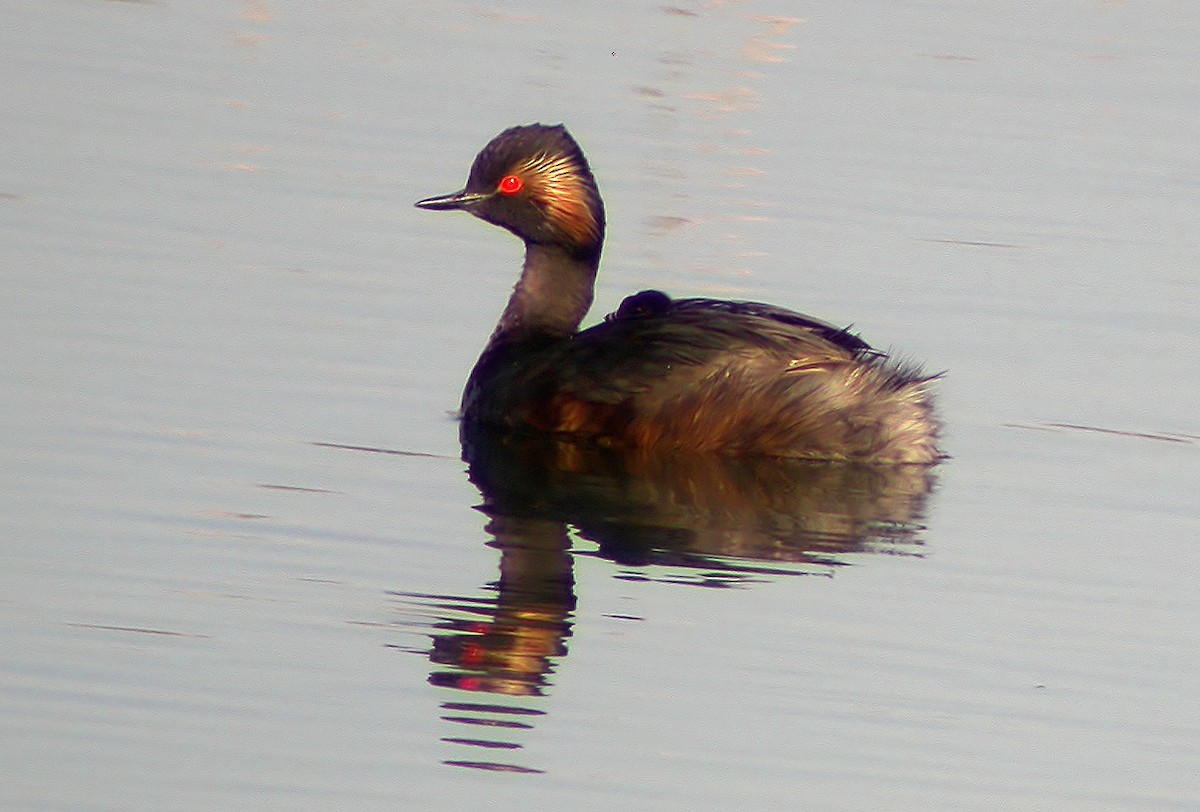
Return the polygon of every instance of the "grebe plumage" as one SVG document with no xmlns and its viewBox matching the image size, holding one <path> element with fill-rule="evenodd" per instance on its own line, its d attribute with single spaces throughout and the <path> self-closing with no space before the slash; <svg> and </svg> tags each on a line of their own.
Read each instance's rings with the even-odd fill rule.
<svg viewBox="0 0 1200 812">
<path fill-rule="evenodd" d="M 476 156 L 463 191 L 419 201 L 417 207 L 434 210 L 463 210 L 512 232 L 526 243 L 524 268 L 512 295 L 464 390 L 461 418 L 467 423 L 570 435 L 612 447 L 670 449 L 881 463 L 934 463 L 943 457 L 936 445 L 938 426 L 927 387 L 933 378 L 912 365 L 891 360 L 848 331 L 807 316 L 766 304 L 694 298 L 676 300 L 656 290 L 629 295 L 604 321 L 582 332 L 578 328 L 591 305 L 605 230 L 604 205 L 585 156 L 564 127 L 535 124 L 510 128 L 499 134 Z"/>
</svg>

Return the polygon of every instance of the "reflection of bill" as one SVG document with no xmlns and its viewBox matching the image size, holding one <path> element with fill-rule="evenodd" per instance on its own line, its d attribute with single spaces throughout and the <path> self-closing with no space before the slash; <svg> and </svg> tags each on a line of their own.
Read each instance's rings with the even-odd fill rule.
<svg viewBox="0 0 1200 812">
<path fill-rule="evenodd" d="M 489 586 L 492 596 L 470 598 L 403 593 L 404 602 L 435 618 L 429 682 L 438 687 L 509 697 L 509 703 L 445 702 L 443 720 L 477 730 L 478 734 L 446 737 L 445 742 L 488 750 L 520 750 L 520 745 L 503 737 L 529 728 L 544 711 L 526 704 L 545 693 L 556 659 L 566 655 L 576 601 L 569 530 L 598 546 L 593 554 L 624 564 L 628 576 L 707 586 L 731 586 L 775 575 L 829 574 L 856 554 L 879 552 L 918 554 L 921 517 L 934 480 L 926 466 L 863 466 L 770 459 L 738 459 L 705 455 L 625 454 L 539 435 L 498 433 L 464 425 L 463 447 L 471 478 L 484 497 L 480 509 L 490 517 L 486 528 L 500 554 L 499 579 Z M 535 773 L 537 769 L 479 758 L 446 760 L 447 765 Z"/>
</svg>

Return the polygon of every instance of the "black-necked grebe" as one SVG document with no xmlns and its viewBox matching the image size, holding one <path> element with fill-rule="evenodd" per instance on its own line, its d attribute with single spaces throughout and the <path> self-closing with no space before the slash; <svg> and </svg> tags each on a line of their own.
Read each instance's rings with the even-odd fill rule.
<svg viewBox="0 0 1200 812">
<path fill-rule="evenodd" d="M 612 447 L 645 447 L 882 463 L 934 463 L 943 457 L 935 446 L 938 427 L 927 389 L 932 378 L 913 366 L 892 361 L 849 332 L 813 318 L 765 304 L 692 298 L 675 300 L 655 290 L 629 296 L 603 322 L 583 331 L 577 330 L 592 302 L 605 228 L 603 205 L 584 153 L 564 127 L 535 124 L 511 128 L 498 135 L 476 157 L 463 191 L 419 201 L 417 207 L 435 210 L 461 209 L 512 232 L 527 245 L 523 272 L 493 334 L 468 380 L 461 405 L 464 422 L 572 435 Z"/>
</svg>

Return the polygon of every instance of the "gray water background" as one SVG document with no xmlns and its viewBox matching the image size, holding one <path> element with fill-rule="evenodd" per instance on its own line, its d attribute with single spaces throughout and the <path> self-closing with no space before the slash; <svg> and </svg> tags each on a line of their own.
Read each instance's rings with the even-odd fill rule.
<svg viewBox="0 0 1200 812">
<path fill-rule="evenodd" d="M 3 259 L 0 517 L 0 804 L 6 809 L 695 809 L 1193 809 L 1200 806 L 1200 510 L 1200 290 L 1196 225 L 1200 207 L 1200 8 L 1184 3 L 607 3 L 568 8 L 550 3 L 3 2 L 0 32 L 0 249 Z M 842 323 L 948 373 L 939 391 L 948 452 L 916 555 L 862 555 L 803 577 L 764 578 L 738 589 L 701 589 L 668 567 L 632 569 L 595 557 L 576 539 L 574 631 L 516 751 L 486 757 L 533 773 L 463 768 L 453 703 L 480 698 L 429 684 L 431 618 L 395 592 L 474 596 L 496 577 L 496 556 L 462 467 L 453 413 L 461 386 L 504 301 L 520 258 L 512 237 L 467 218 L 416 211 L 412 200 L 459 188 L 475 151 L 502 127 L 537 120 L 566 123 L 585 148 L 604 191 L 610 226 L 595 314 L 641 287 L 769 301 Z M 320 443 L 400 450 L 406 455 L 358 453 Z"/>
</svg>

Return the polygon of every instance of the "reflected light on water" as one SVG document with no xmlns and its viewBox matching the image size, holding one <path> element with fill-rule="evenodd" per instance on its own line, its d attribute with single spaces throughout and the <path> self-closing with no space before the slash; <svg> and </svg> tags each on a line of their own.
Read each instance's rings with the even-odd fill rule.
<svg viewBox="0 0 1200 812">
<path fill-rule="evenodd" d="M 442 742 L 487 750 L 519 750 L 523 745 L 506 737 L 528 730 L 548 711 L 522 703 L 544 701 L 558 659 L 567 656 L 577 599 L 572 556 L 597 556 L 620 565 L 615 578 L 720 588 L 745 587 L 777 576 L 826 575 L 867 553 L 921 555 L 920 520 L 934 483 L 931 469 L 923 466 L 861 466 L 772 459 L 735 459 L 706 455 L 620 453 L 548 437 L 465 429 L 463 441 L 471 478 L 484 499 L 477 509 L 489 516 L 486 531 L 500 554 L 498 579 L 485 585 L 486 597 L 394 591 L 406 628 L 428 630 L 429 649 L 395 647 L 428 657 L 432 667 L 427 681 L 436 687 L 509 698 L 513 703 L 444 702 L 442 721 L 492 732 L 495 736 L 446 735 Z M 447 765 L 491 770 L 541 772 L 533 767 L 475 759 L 450 759 Z"/>
</svg>

